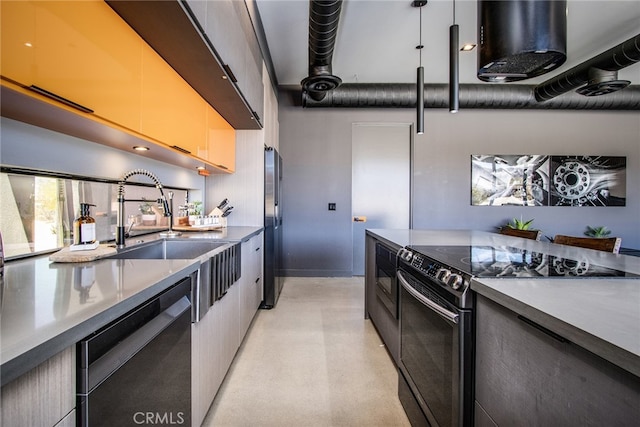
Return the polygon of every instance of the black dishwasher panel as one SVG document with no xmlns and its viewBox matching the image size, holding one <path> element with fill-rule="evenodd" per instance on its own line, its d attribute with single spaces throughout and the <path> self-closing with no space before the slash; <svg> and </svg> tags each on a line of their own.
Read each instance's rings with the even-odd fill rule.
<svg viewBox="0 0 640 427">
<path fill-rule="evenodd" d="M 77 426 L 132 426 L 144 424 L 161 425 L 191 425 L 191 278 L 186 278 L 174 286 L 79 342 L 77 352 Z"/>
</svg>

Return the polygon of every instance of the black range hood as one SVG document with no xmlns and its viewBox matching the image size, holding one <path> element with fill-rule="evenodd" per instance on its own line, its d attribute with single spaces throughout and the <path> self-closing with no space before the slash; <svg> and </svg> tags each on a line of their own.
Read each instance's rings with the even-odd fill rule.
<svg viewBox="0 0 640 427">
<path fill-rule="evenodd" d="M 478 36 L 479 44 L 477 77 L 482 81 L 493 82 L 504 82 L 517 81 L 535 77 L 553 70 L 563 64 L 566 59 L 566 43 L 567 29 L 566 0 L 478 0 Z"/>
</svg>

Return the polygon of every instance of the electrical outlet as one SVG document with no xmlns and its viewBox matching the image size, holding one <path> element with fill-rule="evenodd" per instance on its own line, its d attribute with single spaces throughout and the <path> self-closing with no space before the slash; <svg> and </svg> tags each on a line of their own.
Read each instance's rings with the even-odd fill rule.
<svg viewBox="0 0 640 427">
<path fill-rule="evenodd" d="M 328 203 L 328 210 L 331 211 L 335 211 L 336 209 L 336 203 Z"/>
</svg>

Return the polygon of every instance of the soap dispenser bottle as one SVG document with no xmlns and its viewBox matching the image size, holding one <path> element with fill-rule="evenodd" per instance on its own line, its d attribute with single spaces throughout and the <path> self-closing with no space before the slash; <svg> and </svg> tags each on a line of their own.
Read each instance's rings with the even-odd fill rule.
<svg viewBox="0 0 640 427">
<path fill-rule="evenodd" d="M 74 220 L 74 245 L 80 245 L 93 244 L 96 240 L 96 227 L 95 220 L 90 215 L 90 206 L 94 206 L 96 205 L 85 203 L 80 203 L 80 216 Z"/>
</svg>

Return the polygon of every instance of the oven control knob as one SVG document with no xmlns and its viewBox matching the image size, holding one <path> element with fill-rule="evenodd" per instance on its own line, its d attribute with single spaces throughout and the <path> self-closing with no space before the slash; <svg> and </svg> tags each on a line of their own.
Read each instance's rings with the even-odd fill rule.
<svg viewBox="0 0 640 427">
<path fill-rule="evenodd" d="M 439 268 L 436 273 L 436 278 L 446 283 L 448 279 L 451 274 L 450 270 L 449 270 L 445 268 Z"/>
<path fill-rule="evenodd" d="M 464 280 L 462 276 L 458 274 L 450 274 L 446 282 L 449 286 L 455 290 L 457 290 L 461 288 L 464 283 Z"/>
<path fill-rule="evenodd" d="M 412 259 L 413 255 L 414 254 L 410 251 L 406 249 L 402 248 L 399 252 L 398 255 L 401 259 L 408 262 Z"/>
</svg>

